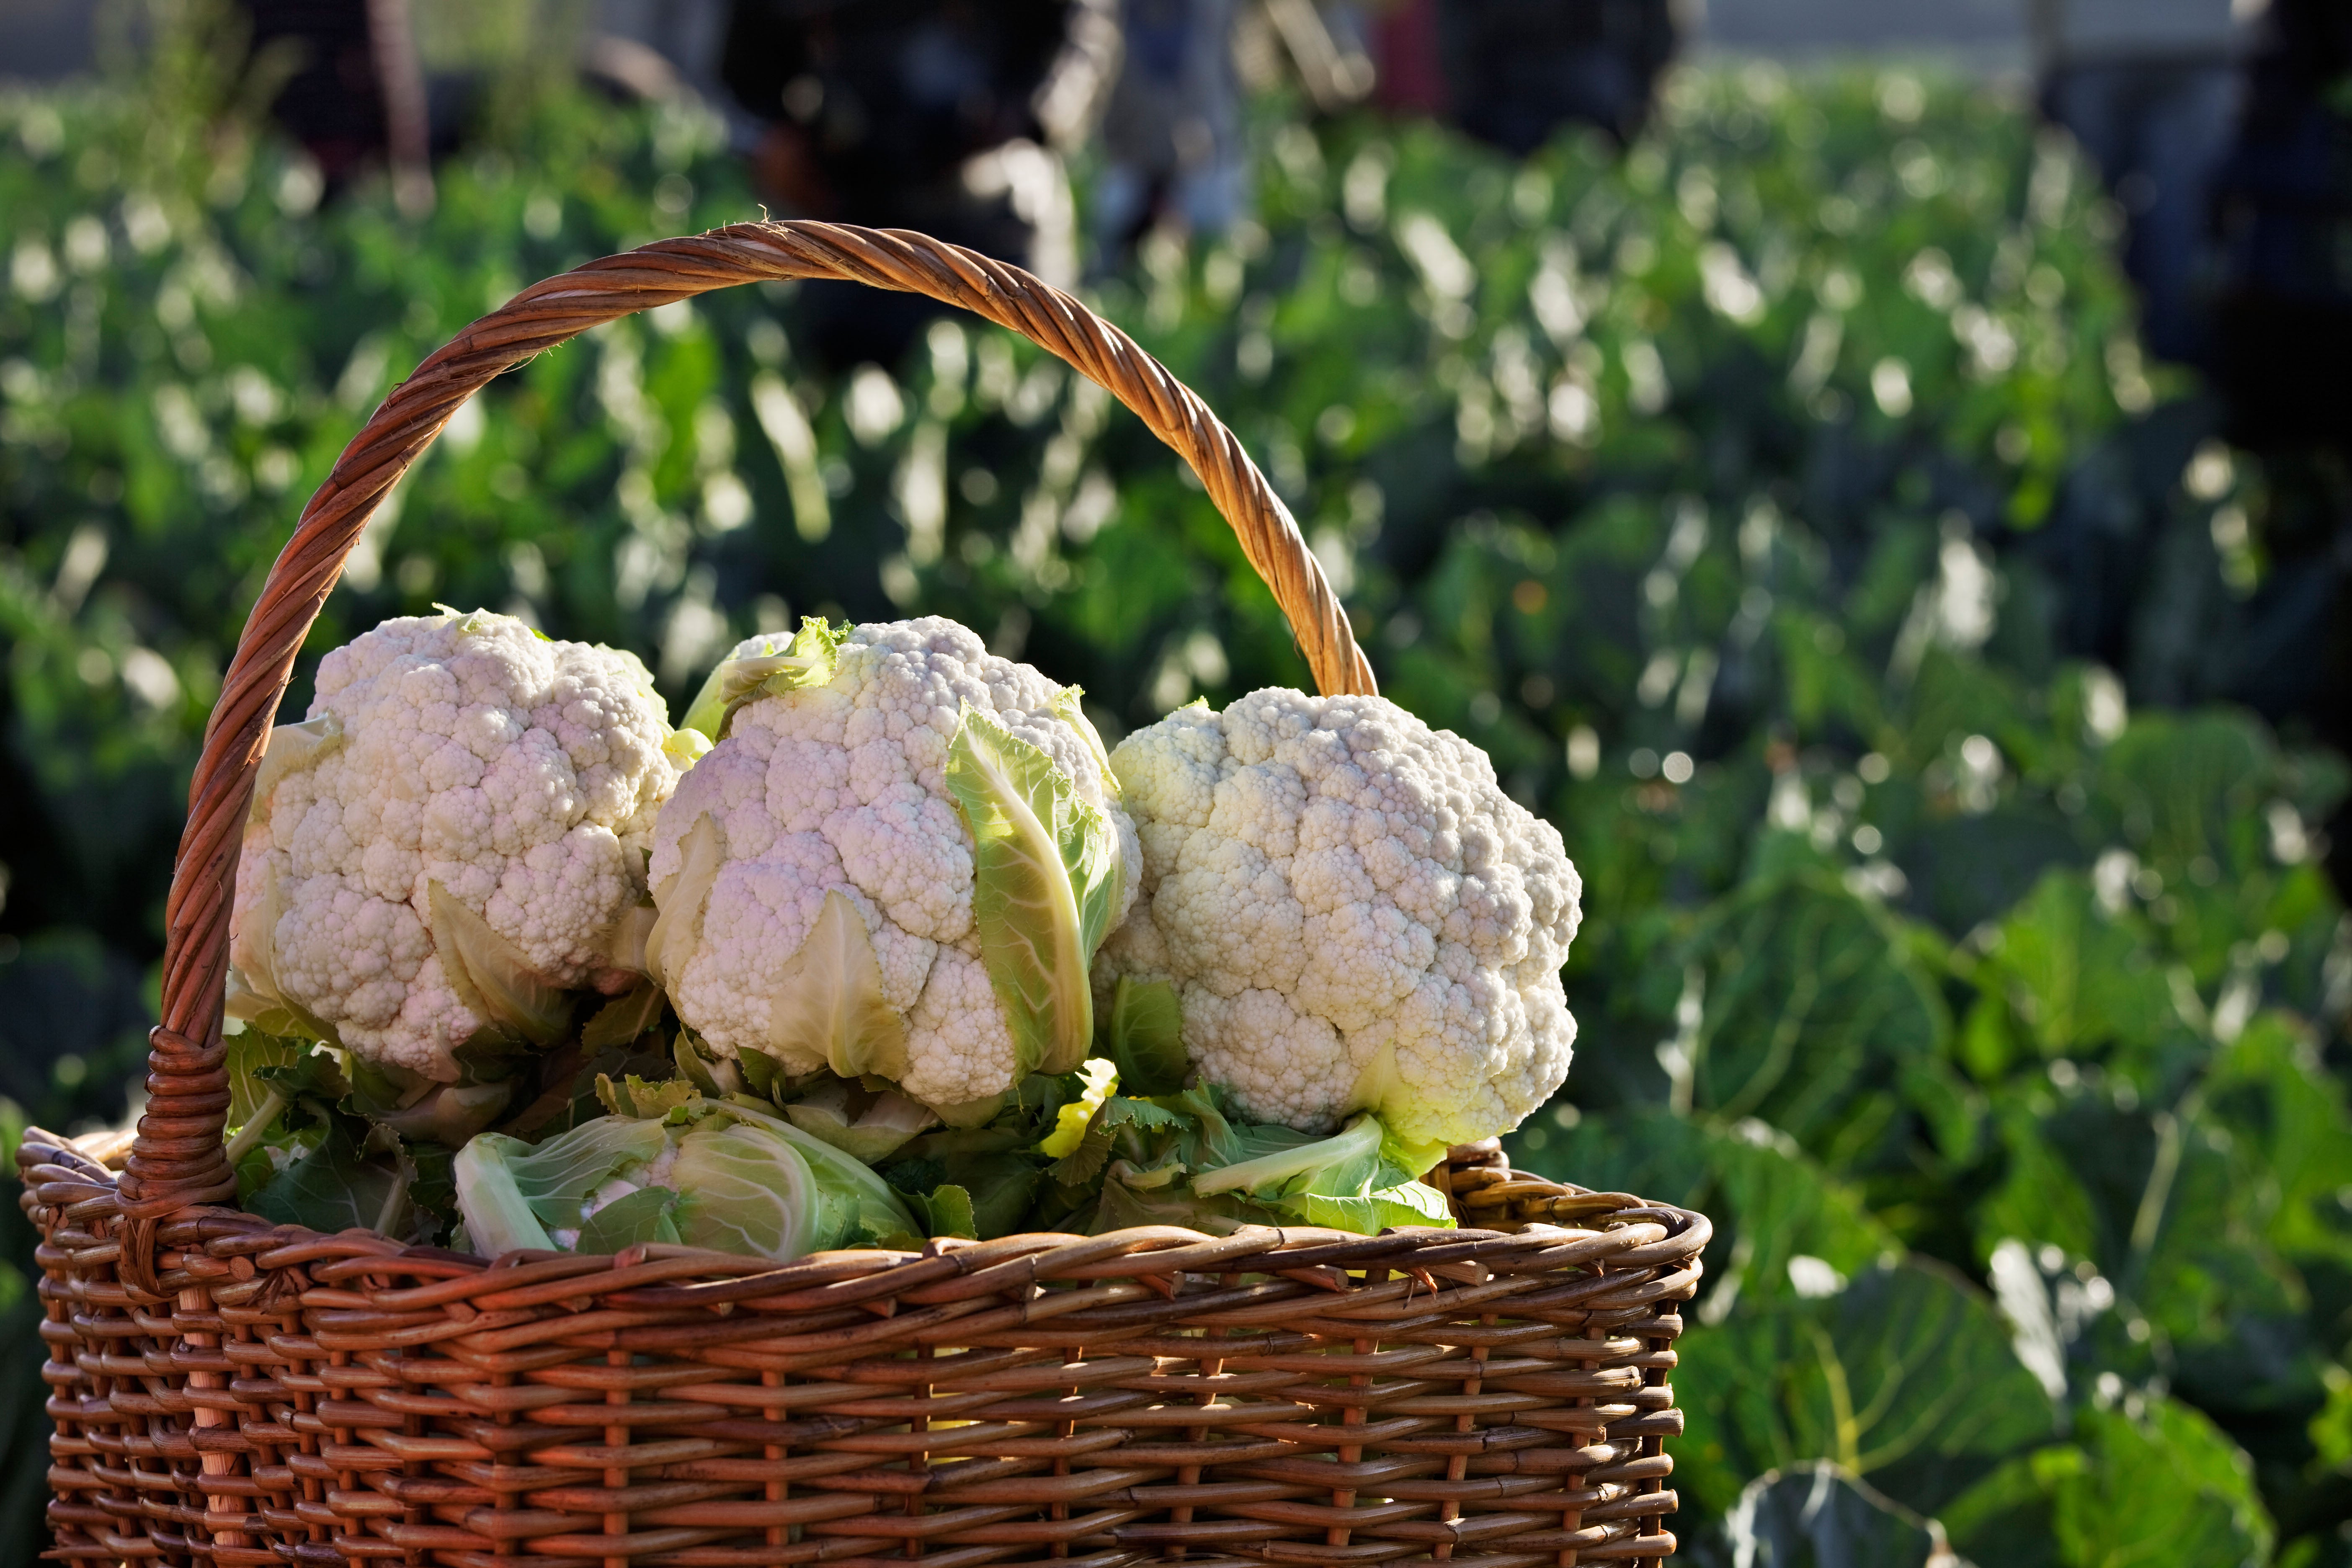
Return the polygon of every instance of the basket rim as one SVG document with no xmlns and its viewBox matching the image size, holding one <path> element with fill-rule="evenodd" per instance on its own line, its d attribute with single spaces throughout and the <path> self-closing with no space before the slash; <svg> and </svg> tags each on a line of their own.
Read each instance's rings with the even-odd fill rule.
<svg viewBox="0 0 2352 1568">
<path fill-rule="evenodd" d="M 362 1228 L 326 1234 L 218 1205 L 187 1205 L 157 1227 L 163 1273 L 148 1294 L 169 1300 L 187 1253 L 223 1242 L 261 1271 L 302 1267 L 321 1283 L 404 1275 L 421 1283 L 368 1293 L 382 1310 L 424 1310 L 462 1300 L 480 1309 L 509 1310 L 593 1297 L 617 1306 L 659 1309 L 709 1307 L 820 1293 L 830 1301 L 855 1300 L 860 1284 L 899 1293 L 931 1283 L 971 1282 L 961 1294 L 995 1289 L 1013 1277 L 1026 1284 L 1170 1279 L 1181 1275 L 1272 1274 L 1314 1281 L 1375 1268 L 1410 1272 L 1517 1264 L 1511 1271 L 1573 1267 L 1612 1272 L 1699 1263 L 1714 1227 L 1705 1213 L 1665 1202 L 1513 1172 L 1486 1151 L 1458 1151 L 1493 1163 L 1448 1164 L 1448 1176 L 1492 1197 L 1486 1207 L 1537 1200 L 1610 1222 L 1597 1228 L 1535 1219 L 1507 1229 L 1478 1226 L 1394 1227 L 1373 1237 L 1320 1227 L 1244 1226 L 1222 1237 L 1175 1226 L 1125 1227 L 1094 1236 L 1039 1231 L 982 1240 L 935 1237 L 915 1251 L 873 1247 L 823 1251 L 787 1262 L 682 1246 L 639 1246 L 614 1255 L 512 1251 L 497 1258 L 398 1242 Z M 79 1215 L 121 1210 L 117 1174 L 68 1139 L 37 1127 L 26 1129 L 16 1159 L 28 1202 Z"/>
</svg>

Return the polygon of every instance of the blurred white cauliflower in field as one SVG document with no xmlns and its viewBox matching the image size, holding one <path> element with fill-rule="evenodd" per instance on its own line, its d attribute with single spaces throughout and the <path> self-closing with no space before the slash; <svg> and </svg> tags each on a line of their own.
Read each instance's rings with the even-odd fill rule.
<svg viewBox="0 0 2352 1568">
<path fill-rule="evenodd" d="M 232 1011 L 251 1017 L 281 1009 L 359 1058 L 446 1085 L 465 1077 L 457 1051 L 481 1035 L 547 1045 L 568 1027 L 573 988 L 621 989 L 633 925 L 642 941 L 643 864 L 657 810 L 678 779 L 665 705 L 635 655 L 547 638 L 512 616 L 451 613 L 389 620 L 322 659 L 308 721 L 272 731 L 247 826 L 237 881 L 232 940 Z"/>
<path fill-rule="evenodd" d="M 1068 1072 L 1085 1057 L 1093 1034 L 1087 966 L 1104 934 L 1122 919 L 1139 884 L 1133 826 L 1118 806 L 1100 742 L 1067 689 L 1024 665 L 991 654 L 967 627 L 938 618 L 751 638 L 721 665 L 687 718 L 719 742 L 687 774 L 661 815 L 649 871 L 662 919 L 647 945 L 648 964 L 707 1047 L 759 1073 L 881 1075 L 950 1118 L 977 1117 L 1030 1071 Z"/>
<path fill-rule="evenodd" d="M 1484 752 L 1382 699 L 1263 689 L 1219 712 L 1195 705 L 1129 736 L 1111 759 L 1144 851 L 1144 900 L 1104 952 L 1096 984 L 1170 980 L 1181 993 L 1183 1044 L 1204 1077 L 1229 1089 L 1248 1116 L 1321 1133 L 1355 1110 L 1372 1110 L 1406 1141 L 1467 1143 L 1517 1126 L 1564 1082 L 1575 1034 L 1559 973 L 1579 923 L 1580 885 L 1558 831 L 1503 794 Z"/>
</svg>

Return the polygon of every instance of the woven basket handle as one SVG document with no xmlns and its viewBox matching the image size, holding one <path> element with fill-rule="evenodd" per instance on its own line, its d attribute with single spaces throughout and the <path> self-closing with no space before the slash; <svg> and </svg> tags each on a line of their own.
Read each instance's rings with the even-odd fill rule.
<svg viewBox="0 0 2352 1568">
<path fill-rule="evenodd" d="M 244 630 L 205 734 L 169 898 L 160 1027 L 153 1032 L 146 1105 L 119 1193 L 132 1230 L 124 1255 L 135 1273 L 148 1274 L 155 1224 L 187 1205 L 232 1198 L 236 1185 L 221 1142 L 230 1097 L 220 1030 L 235 875 L 253 782 L 298 653 L 372 512 L 465 399 L 495 376 L 588 329 L 616 318 L 734 284 L 771 279 L 839 279 L 931 297 L 1024 334 L 1112 393 L 1192 467 L 1285 613 L 1324 693 L 1372 692 L 1377 687 L 1343 611 L 1286 508 L 1234 437 L 1191 390 L 1082 302 L 1017 268 L 919 234 L 805 222 L 742 224 L 606 258 L 532 286 L 459 334 L 393 391 L 341 455 L 276 562 Z"/>
</svg>

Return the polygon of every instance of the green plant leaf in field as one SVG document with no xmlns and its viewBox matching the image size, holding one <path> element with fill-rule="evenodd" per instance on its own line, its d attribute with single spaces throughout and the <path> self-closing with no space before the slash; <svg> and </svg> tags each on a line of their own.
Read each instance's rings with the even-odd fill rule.
<svg viewBox="0 0 2352 1568">
<path fill-rule="evenodd" d="M 2344 1195 L 2352 1190 L 2352 1113 L 2343 1082 L 2328 1071 L 2311 1025 L 2292 1014 L 2273 1010 L 2256 1014 L 2221 1056 L 2207 1086 L 2212 1120 L 2230 1132 L 2263 1233 L 2283 1257 L 2352 1264 L 2352 1235 L 2344 1225 Z"/>
<path fill-rule="evenodd" d="M 1746 1568 L 1946 1568 L 1953 1562 L 1941 1525 L 1909 1510 L 1832 1463 L 1817 1461 L 1767 1472 L 1749 1484 L 1726 1521 L 1725 1532 L 1736 1560 Z"/>
<path fill-rule="evenodd" d="M 1729 1120 L 1755 1116 L 1783 1131 L 1835 1169 L 1857 1165 L 1886 1139 L 1899 1103 L 1892 1093 L 1905 1065 L 1936 1060 L 1950 1027 L 1940 996 L 1918 970 L 1893 916 L 1827 879 L 1808 872 L 1744 889 L 1702 915 L 1687 937 L 1664 955 L 1664 979 L 1678 975 L 1686 996 L 1696 981 L 1704 1011 L 1685 1059 L 1690 1106 Z"/>
<path fill-rule="evenodd" d="M 1789 608 L 1775 616 L 1791 714 L 1809 732 L 1842 725 L 1865 735 L 1876 734 L 1884 726 L 1883 699 L 1875 675 L 1845 648 L 1834 616 Z"/>
<path fill-rule="evenodd" d="M 2173 1398 L 2156 1396 L 2135 1414 L 2117 1409 L 2084 1411 L 2077 1418 L 2074 1445 L 2036 1454 L 2032 1468 L 2051 1499 L 2054 1531 L 2066 1568 L 2137 1568 L 2142 1563 L 2253 1568 L 2269 1561 L 2275 1529 L 2254 1487 L 2252 1468 L 2243 1451 L 2199 1411 Z"/>
<path fill-rule="evenodd" d="M 2158 1564 L 2201 1568 L 2254 1568 L 2275 1562 L 2307 1565 L 2330 1559 L 2310 1552 L 2310 1537 L 2273 1558 L 2271 1550 L 2276 1532 L 2246 1454 L 2204 1415 L 2175 1397 L 2136 1392 L 2079 1412 L 2068 1440 L 2020 1454 L 1947 1506 L 1939 1516 L 1963 1561 L 2008 1568 L 2133 1568 Z"/>
<path fill-rule="evenodd" d="M 2088 1312 L 2074 1356 L 2140 1379 L 2155 1375 L 2171 1360 L 2173 1376 L 2227 1400 L 2269 1405 L 2303 1388 L 2316 1394 L 2318 1369 L 2311 1332 L 2297 1322 L 2305 1287 L 2265 1232 L 2278 1212 L 2279 1189 L 2264 1172 L 2259 1131 L 2231 1128 L 2199 1090 L 2168 1110 L 2141 1106 L 2126 1085 L 2088 1074 L 2065 1085 L 2026 1086 L 2006 1097 L 1996 1120 L 2007 1173 L 1979 1205 L 1974 1222 L 1978 1250 L 1990 1259 L 2006 1239 L 2059 1251 L 2072 1266 L 2085 1265 L 2112 1289 L 2114 1309 Z M 2327 1171 L 2337 1157 L 2321 1145 L 2314 1171 Z M 2308 1190 L 2298 1195 L 2305 1216 L 2317 1215 Z"/>
<path fill-rule="evenodd" d="M 1709 1332 L 1730 1313 L 1754 1310 L 1794 1294 L 1796 1279 L 1853 1278 L 1900 1251 L 1896 1237 L 1867 1212 L 1859 1193 L 1833 1180 L 1787 1137 L 1751 1119 L 1727 1128 L 1691 1121 L 1659 1109 L 1583 1114 L 1567 1130 L 1534 1123 L 1506 1141 L 1513 1167 L 1598 1189 L 1633 1192 L 1707 1213 L 1717 1228 L 1696 1316 Z"/>
<path fill-rule="evenodd" d="M 1978 1207 L 1979 1251 L 1988 1258 L 2001 1238 L 2030 1237 L 2038 1243 L 2056 1246 L 2072 1257 L 2100 1258 L 2109 1239 L 2102 1230 L 2104 1217 L 2099 1205 L 2074 1167 L 2062 1136 L 2056 1138 L 2032 1109 L 2038 1094 L 2004 1103 L 1995 1119 L 1996 1137 L 2006 1161 L 2006 1175 L 1985 1196 Z"/>
<path fill-rule="evenodd" d="M 1907 903 L 1912 911 L 1942 931 L 1958 933 L 2002 918 L 2052 868 L 2076 865 L 2084 857 L 2066 816 L 2045 802 L 2021 798 L 2021 793 L 1982 812 L 1937 816 L 1920 821 L 1906 840 L 1901 860 L 1911 885 Z"/>
<path fill-rule="evenodd" d="M 2237 943 L 2269 928 L 2290 935 L 2307 915 L 2294 894 L 2296 865 L 2281 863 L 2281 822 L 2288 826 L 2284 842 L 2300 838 L 2298 822 L 2324 820 L 2344 789 L 2340 764 L 2323 759 L 2290 762 L 2281 756 L 2269 733 L 2246 714 L 2217 711 L 2137 716 L 2106 750 L 2093 773 L 2091 824 L 2128 855 L 2149 914 L 2163 923 L 2166 944 L 2204 986 L 2218 984 L 2239 955 Z"/>
<path fill-rule="evenodd" d="M 2016 1451 L 2054 1437 L 2058 1414 L 2039 1381 L 2017 1358 L 2009 1329 L 1989 1300 L 1947 1269 L 1919 1260 L 1875 1264 L 1840 1287 L 1827 1276 L 1764 1310 L 1735 1313 L 1685 1341 L 1676 1378 L 1678 1400 L 1692 1415 L 1677 1463 L 1677 1486 L 1710 1513 L 1732 1509 L 1747 1478 L 1814 1459 L 1833 1461 L 1919 1513 L 1931 1513 Z"/>
<path fill-rule="evenodd" d="M 2341 1473 L 2352 1468 L 2352 1373 L 2340 1365 L 2330 1365 L 2324 1376 L 2326 1395 L 2325 1404 L 2308 1424 L 2307 1432 L 2317 1463 L 2326 1470 Z"/>
<path fill-rule="evenodd" d="M 2180 877 L 2200 856 L 2240 873 L 2258 868 L 2263 858 L 2262 795 L 2276 765 L 2273 747 L 2256 723 L 2245 716 L 2216 712 L 2184 715 L 2152 713 L 2137 716 L 2106 750 L 2098 771 L 2095 796 L 2123 838 L 2166 873 Z"/>
<path fill-rule="evenodd" d="M 2041 1468 L 2067 1462 L 2062 1445 L 2020 1451 L 1939 1510 L 1937 1517 L 1965 1563 L 2002 1564 L 2004 1568 L 2070 1568 L 2053 1528 L 2051 1499 Z"/>
<path fill-rule="evenodd" d="M 2001 993 L 2044 1055 L 2078 1054 L 2111 1045 L 2143 1052 L 2179 1027 L 2179 1019 L 2159 959 L 2137 915 L 2104 906 L 2088 876 L 2067 870 L 2053 870 L 2003 919 L 1983 983 Z"/>
</svg>

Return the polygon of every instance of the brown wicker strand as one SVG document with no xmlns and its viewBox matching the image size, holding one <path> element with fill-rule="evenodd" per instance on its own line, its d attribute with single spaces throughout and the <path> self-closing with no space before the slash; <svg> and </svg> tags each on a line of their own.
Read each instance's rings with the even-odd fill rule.
<svg viewBox="0 0 2352 1568">
<path fill-rule="evenodd" d="M 767 279 L 835 277 L 938 298 L 1028 336 L 1111 391 L 1192 467 L 1292 624 L 1321 690 L 1371 693 L 1377 687 L 1335 595 L 1287 510 L 1235 438 L 1187 387 L 1085 304 L 1017 268 L 917 234 L 798 222 L 740 225 L 604 258 L 527 289 L 435 353 L 389 395 L 349 446 L 301 517 L 252 612 L 206 731 L 167 910 L 163 1016 L 154 1072 L 167 1086 L 202 1071 L 199 1042 L 216 1044 L 237 851 L 255 773 L 299 650 L 370 515 L 463 401 L 496 375 L 594 325 L 731 284 Z M 137 1153 L 121 1186 L 127 1214 L 143 1222 L 227 1195 L 235 1184 L 219 1151 L 219 1116 L 170 1093 L 142 1120 Z"/>
<path fill-rule="evenodd" d="M 1227 1242 L 1161 1227 L 1105 1237 L 1025 1237 L 902 1254 L 826 1254 L 782 1268 L 680 1248 L 500 1268 L 357 1232 L 313 1237 L 226 1211 L 189 1211 L 158 1225 L 158 1300 L 125 1289 L 108 1172 L 70 1145 L 36 1131 L 19 1151 L 28 1214 L 42 1232 L 57 1431 L 51 1516 L 62 1560 L 92 1565 L 152 1559 L 242 1568 L 383 1558 L 486 1567 L 520 1559 L 742 1568 L 819 1561 L 1118 1568 L 1181 1554 L 1190 1568 L 1443 1559 L 1470 1568 L 1532 1568 L 1553 1562 L 1654 1563 L 1674 1549 L 1664 1440 L 1680 1427 L 1666 1379 L 1708 1227 L 1696 1214 L 1515 1176 L 1493 1155 L 1453 1173 L 1471 1229 L 1379 1236 L 1260 1230 Z M 729 1287 L 723 1300 L 644 1278 L 692 1265 Z M 1572 1205 L 1582 1217 L 1565 1226 L 1527 1217 Z"/>
</svg>

